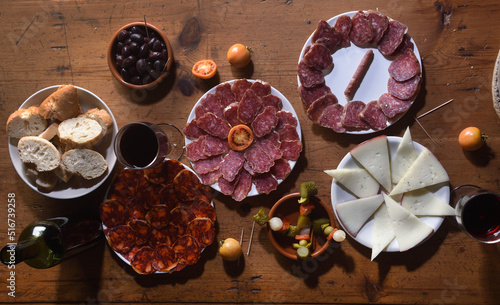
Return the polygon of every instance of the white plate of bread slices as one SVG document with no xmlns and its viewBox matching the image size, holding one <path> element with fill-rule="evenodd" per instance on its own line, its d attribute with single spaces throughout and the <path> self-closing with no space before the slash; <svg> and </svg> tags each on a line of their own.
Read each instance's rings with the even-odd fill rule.
<svg viewBox="0 0 500 305">
<path fill-rule="evenodd" d="M 116 162 L 116 158 L 113 148 L 113 139 L 118 130 L 116 121 L 110 109 L 97 95 L 83 88 L 71 85 L 55 85 L 40 90 L 32 95 L 13 113 L 8 118 L 6 128 L 9 139 L 9 151 L 12 162 L 17 172 L 24 182 L 37 192 L 51 198 L 62 199 L 69 199 L 83 196 L 91 192 L 100 186 L 110 174 Z"/>
</svg>

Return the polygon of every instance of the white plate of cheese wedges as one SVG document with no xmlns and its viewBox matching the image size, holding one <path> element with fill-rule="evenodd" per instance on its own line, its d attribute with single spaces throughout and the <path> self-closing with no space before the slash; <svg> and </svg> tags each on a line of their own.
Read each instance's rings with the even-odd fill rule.
<svg viewBox="0 0 500 305">
<path fill-rule="evenodd" d="M 18 138 L 13 138 L 9 137 L 8 143 L 11 160 L 17 172 L 23 181 L 35 191 L 47 197 L 58 199 L 68 199 L 81 197 L 91 192 L 99 187 L 104 182 L 111 172 L 116 162 L 116 157 L 113 148 L 113 139 L 117 132 L 118 128 L 116 121 L 111 111 L 105 103 L 95 94 L 85 89 L 75 86 L 77 90 L 78 98 L 81 107 L 84 113 L 91 109 L 96 108 L 106 110 L 110 116 L 113 122 L 112 127 L 100 141 L 92 149 L 98 152 L 103 156 L 107 163 L 107 171 L 99 177 L 89 180 L 78 177 L 73 177 L 66 183 L 61 181 L 50 191 L 47 192 L 39 190 L 34 180 L 27 176 L 26 167 L 20 159 L 17 150 Z M 34 106 L 38 106 L 50 95 L 58 89 L 61 85 L 55 85 L 39 90 L 23 102 L 19 109 Z"/>
<path fill-rule="evenodd" d="M 354 240 L 373 250 L 372 261 L 381 251 L 390 252 L 406 251 L 423 242 L 433 235 L 440 228 L 445 216 L 453 214 L 453 209 L 449 206 L 450 194 L 449 179 L 443 167 L 427 148 L 412 140 L 408 129 L 404 137 L 380 136 L 367 141 L 357 146 L 343 158 L 335 170 L 327 170 L 326 173 L 333 177 L 331 192 L 332 205 L 337 218 L 344 229 Z M 429 184 L 426 188 L 415 187 L 417 176 L 425 184 Z M 380 151 L 373 145 L 364 145 L 370 142 L 380 142 Z M 438 180 L 424 181 L 435 174 Z M 391 170 L 386 170 L 388 165 L 392 170 L 395 180 L 392 179 Z M 404 245 L 400 245 L 396 237 L 399 237 Z M 409 238 L 410 242 L 402 241 Z M 377 223 L 374 219 L 377 214 Z M 404 235 L 407 230 L 408 234 Z"/>
</svg>

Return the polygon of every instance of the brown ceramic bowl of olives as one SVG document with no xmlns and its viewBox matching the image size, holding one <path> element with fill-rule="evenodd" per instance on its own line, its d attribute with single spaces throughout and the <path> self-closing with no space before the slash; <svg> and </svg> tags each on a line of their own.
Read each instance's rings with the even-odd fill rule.
<svg viewBox="0 0 500 305">
<path fill-rule="evenodd" d="M 167 77 L 173 65 L 173 51 L 168 39 L 164 33 L 152 24 L 141 22 L 133 22 L 122 27 L 112 37 L 108 47 L 107 56 L 107 60 L 109 68 L 114 77 L 121 83 L 129 88 L 138 89 L 146 89 L 153 88 Z"/>
</svg>

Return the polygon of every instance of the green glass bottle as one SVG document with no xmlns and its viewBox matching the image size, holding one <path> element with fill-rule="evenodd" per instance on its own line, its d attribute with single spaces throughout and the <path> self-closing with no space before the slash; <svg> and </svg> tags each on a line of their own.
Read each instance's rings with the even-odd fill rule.
<svg viewBox="0 0 500 305">
<path fill-rule="evenodd" d="M 100 222 L 96 220 L 87 220 L 71 221 L 66 217 L 56 217 L 51 219 L 36 221 L 32 223 L 21 232 L 17 244 L 10 244 L 6 246 L 1 250 L 0 255 L 2 262 L 7 265 L 17 264 L 23 261 L 27 264 L 32 267 L 41 269 L 53 267 L 63 260 L 95 244 L 99 240 L 102 235 L 102 226 Z"/>
</svg>

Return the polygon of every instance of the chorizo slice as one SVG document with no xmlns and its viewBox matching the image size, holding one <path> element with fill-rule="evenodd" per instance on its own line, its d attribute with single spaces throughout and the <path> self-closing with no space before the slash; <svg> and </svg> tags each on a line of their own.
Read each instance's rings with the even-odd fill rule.
<svg viewBox="0 0 500 305">
<path fill-rule="evenodd" d="M 154 249 L 148 246 L 144 246 L 137 251 L 133 257 L 130 263 L 132 268 L 139 274 L 144 274 L 142 275 L 154 273 L 156 271 L 152 265 L 154 254 Z"/>
<path fill-rule="evenodd" d="M 191 171 L 187 169 L 184 169 L 177 174 L 174 179 L 173 184 L 174 190 L 177 197 L 182 201 L 191 201 L 195 199 L 198 195 L 201 187 L 201 183 L 199 179 L 196 174 Z"/>
<path fill-rule="evenodd" d="M 160 229 L 160 230 L 166 227 L 169 223 L 171 214 L 170 213 L 171 211 L 168 206 L 162 205 L 154 205 L 147 213 L 145 218 L 146 220 L 153 228 Z"/>
<path fill-rule="evenodd" d="M 134 230 L 128 225 L 120 225 L 106 230 L 105 233 L 108 238 L 108 243 L 116 253 L 117 252 L 121 254 L 125 254 L 129 252 L 133 248 L 136 246 L 136 235 Z"/>
<path fill-rule="evenodd" d="M 192 236 L 198 243 L 200 247 L 205 247 L 209 245 L 214 241 L 215 237 L 215 228 L 214 224 L 211 219 L 205 218 L 195 218 L 189 223 L 187 227 L 186 234 Z"/>
<path fill-rule="evenodd" d="M 144 174 L 142 170 L 124 169 L 119 171 L 115 174 L 111 183 L 109 192 L 108 193 L 108 198 L 121 198 L 126 197 L 130 198 L 136 195 L 139 185 L 140 181 Z"/>
<path fill-rule="evenodd" d="M 149 242 L 151 236 L 152 228 L 145 220 L 137 219 L 131 219 L 127 224 L 133 229 L 134 229 L 136 237 L 136 245 L 138 246 L 142 246 Z"/>
<path fill-rule="evenodd" d="M 179 264 L 186 265 L 190 265 L 194 264 L 199 260 L 201 253 L 201 248 L 195 238 L 191 236 L 185 235 L 176 240 L 176 241 L 172 247 L 178 259 Z"/>
<path fill-rule="evenodd" d="M 159 244 L 154 250 L 152 265 L 155 270 L 161 272 L 172 272 L 176 266 L 177 266 L 178 262 L 175 251 L 169 245 L 165 244 Z"/>
<path fill-rule="evenodd" d="M 123 200 L 113 199 L 107 199 L 101 203 L 100 208 L 100 217 L 102 222 L 106 227 L 111 228 L 124 223 L 128 218 L 128 214 L 126 204 Z"/>
<path fill-rule="evenodd" d="M 180 235 L 184 234 L 186 230 L 187 226 L 188 223 L 196 217 L 189 207 L 185 206 L 180 206 L 173 209 L 170 213 L 170 224 L 176 226 L 178 230 Z"/>
<path fill-rule="evenodd" d="M 144 170 L 144 175 L 146 179 L 152 183 L 157 184 L 167 185 L 172 183 L 174 178 L 181 170 L 185 169 L 182 163 L 176 160 L 168 160 L 163 162 L 159 165 L 153 168 L 148 169 Z"/>
</svg>

